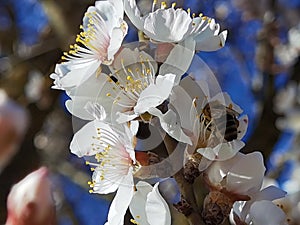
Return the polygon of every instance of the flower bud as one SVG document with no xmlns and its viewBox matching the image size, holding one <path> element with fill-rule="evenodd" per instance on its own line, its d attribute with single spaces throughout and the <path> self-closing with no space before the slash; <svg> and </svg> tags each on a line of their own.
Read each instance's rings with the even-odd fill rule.
<svg viewBox="0 0 300 225">
<path fill-rule="evenodd" d="M 6 225 L 55 225 L 55 209 L 54 202 L 52 197 L 50 181 L 48 177 L 48 171 L 44 166 L 26 176 L 23 180 L 13 186 L 9 194 L 7 202 L 8 215 Z"/>
</svg>

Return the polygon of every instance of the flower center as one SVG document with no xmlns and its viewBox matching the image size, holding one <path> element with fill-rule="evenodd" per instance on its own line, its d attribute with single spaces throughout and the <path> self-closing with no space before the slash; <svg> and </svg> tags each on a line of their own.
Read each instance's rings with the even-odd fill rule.
<svg viewBox="0 0 300 225">
<path fill-rule="evenodd" d="M 155 75 L 155 71 L 149 59 L 143 59 L 142 55 L 140 55 L 141 61 L 132 65 L 125 67 L 123 58 L 121 61 L 122 69 L 118 70 L 113 74 L 110 75 L 107 80 L 109 82 L 113 85 L 111 92 L 106 92 L 106 96 L 114 99 L 113 104 L 117 104 L 128 107 L 133 108 L 137 101 L 139 97 L 141 92 L 149 86 L 149 84 L 154 83 Z M 133 101 L 129 105 L 123 102 L 125 96 L 128 100 L 129 99 Z"/>
<path fill-rule="evenodd" d="M 76 40 L 77 44 L 71 45 L 69 51 L 63 53 L 62 60 L 67 60 L 85 58 L 85 57 L 90 58 L 97 58 L 105 63 L 105 62 L 109 63 L 109 61 L 106 61 L 107 55 L 107 49 L 109 45 L 110 39 L 105 22 L 97 12 L 93 11 L 94 12 L 88 12 L 84 15 L 88 20 L 86 27 L 80 25 L 81 32 L 77 35 Z"/>
</svg>

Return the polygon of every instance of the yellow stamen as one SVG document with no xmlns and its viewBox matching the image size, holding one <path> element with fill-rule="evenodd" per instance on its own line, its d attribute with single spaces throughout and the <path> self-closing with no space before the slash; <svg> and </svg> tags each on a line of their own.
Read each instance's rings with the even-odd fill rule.
<svg viewBox="0 0 300 225">
<path fill-rule="evenodd" d="M 166 2 L 161 2 L 161 9 L 165 9 L 167 6 Z"/>
<path fill-rule="evenodd" d="M 130 219 L 130 222 L 136 225 L 140 225 L 139 224 L 136 220 L 132 219 Z"/>
</svg>

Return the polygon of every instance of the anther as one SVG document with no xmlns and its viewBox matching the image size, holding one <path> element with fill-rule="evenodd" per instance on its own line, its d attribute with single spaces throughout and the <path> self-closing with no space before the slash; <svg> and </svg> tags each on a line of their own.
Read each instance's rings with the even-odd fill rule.
<svg viewBox="0 0 300 225">
<path fill-rule="evenodd" d="M 167 6 L 166 2 L 161 2 L 161 9 L 165 9 Z"/>
</svg>

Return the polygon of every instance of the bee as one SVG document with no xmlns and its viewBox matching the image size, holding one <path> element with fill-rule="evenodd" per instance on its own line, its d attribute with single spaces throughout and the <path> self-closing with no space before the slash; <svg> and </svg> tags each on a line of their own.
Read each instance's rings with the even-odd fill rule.
<svg viewBox="0 0 300 225">
<path fill-rule="evenodd" d="M 210 133 L 215 132 L 219 132 L 219 133 L 224 135 L 224 139 L 227 141 L 231 141 L 238 138 L 238 134 L 239 120 L 236 118 L 240 115 L 234 110 L 233 110 L 231 106 L 227 107 L 224 106 L 217 101 L 213 102 L 207 103 L 203 109 L 201 114 L 200 117 L 200 122 L 203 124 L 204 132 L 208 131 Z"/>
</svg>

